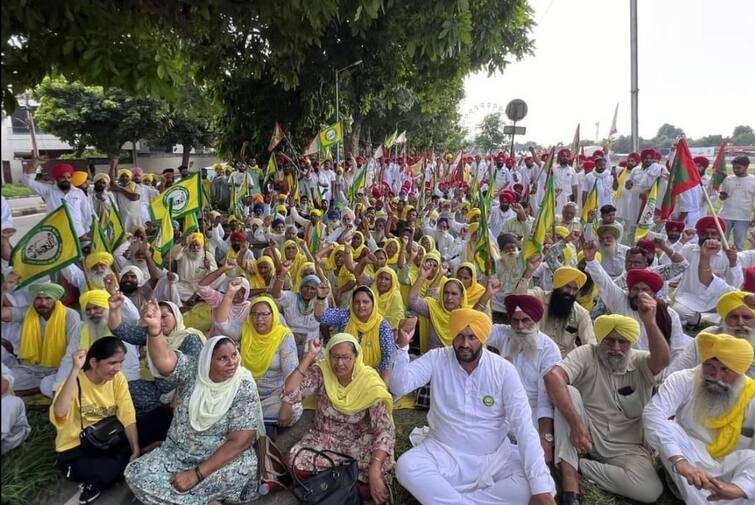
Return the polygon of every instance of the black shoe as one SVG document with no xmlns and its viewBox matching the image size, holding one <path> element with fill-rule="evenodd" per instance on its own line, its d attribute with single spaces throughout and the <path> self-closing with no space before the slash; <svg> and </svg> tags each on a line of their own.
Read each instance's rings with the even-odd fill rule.
<svg viewBox="0 0 755 505">
<path fill-rule="evenodd" d="M 560 501 L 561 505 L 580 505 L 581 503 L 579 494 L 572 492 L 563 492 L 562 496 Z"/>
<path fill-rule="evenodd" d="M 101 490 L 95 486 L 91 484 L 86 484 L 82 486 L 82 488 L 79 497 L 79 501 L 80 505 L 86 505 L 95 502 L 101 495 Z"/>
</svg>

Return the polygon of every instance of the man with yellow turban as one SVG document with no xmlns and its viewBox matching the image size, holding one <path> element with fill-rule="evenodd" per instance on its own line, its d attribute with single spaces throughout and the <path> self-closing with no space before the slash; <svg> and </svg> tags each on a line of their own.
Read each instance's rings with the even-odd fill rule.
<svg viewBox="0 0 755 505">
<path fill-rule="evenodd" d="M 695 368 L 679 371 L 669 376 L 647 406 L 643 414 L 644 430 L 648 443 L 659 452 L 660 459 L 668 474 L 678 489 L 678 495 L 687 505 L 702 505 L 718 499 L 728 504 L 744 505 L 755 503 L 755 446 L 752 441 L 755 423 L 755 380 L 744 375 L 752 368 L 754 358 L 752 345 L 744 339 L 730 335 L 702 332 L 695 338 L 701 364 Z"/>
<path fill-rule="evenodd" d="M 116 182 L 111 185 L 111 190 L 115 197 L 115 201 L 119 211 L 123 224 L 124 230 L 129 231 L 135 226 L 140 226 L 144 224 L 144 216 L 140 194 L 137 185 L 133 180 L 133 171 L 124 168 L 117 170 L 117 177 L 115 177 L 111 168 L 111 176 Z"/>
<path fill-rule="evenodd" d="M 579 290 L 586 282 L 586 275 L 576 268 L 565 266 L 553 271 L 553 291 L 546 291 L 538 286 L 528 290 L 529 284 L 534 272 L 540 265 L 541 261 L 539 255 L 534 255 L 528 262 L 521 279 L 514 288 L 514 294 L 529 294 L 541 300 L 545 307 L 545 312 L 539 324 L 540 329 L 558 345 L 563 357 L 581 344 L 596 344 L 595 334 L 589 312 L 576 302 L 576 297 Z"/>
<path fill-rule="evenodd" d="M 69 338 L 75 334 L 80 322 L 80 318 L 77 312 L 64 306 L 60 301 L 65 293 L 63 286 L 49 282 L 31 284 L 28 289 L 32 302 L 28 307 L 11 308 L 9 319 L 3 318 L 3 323 L 12 322 L 20 323 L 20 337 L 17 347 L 14 351 L 19 360 L 6 360 L 5 363 L 10 367 L 15 378 L 15 391 L 20 394 L 32 394 L 37 392 L 44 378 L 48 376 L 54 376 L 64 357 Z"/>
<path fill-rule="evenodd" d="M 109 189 L 110 183 L 110 177 L 105 173 L 97 173 L 93 179 L 93 192 L 88 194 L 89 202 L 93 212 L 98 215 L 109 212 L 110 208 L 113 203 L 113 198 L 110 193 Z"/>
<path fill-rule="evenodd" d="M 492 324 L 487 314 L 472 309 L 462 308 L 451 312 L 449 325 L 453 338 L 452 346 L 433 349 L 411 362 L 408 347 L 414 332 L 414 319 L 400 324 L 397 340 L 398 349 L 389 388 L 395 397 L 400 397 L 431 382 L 430 431 L 423 440 L 401 456 L 397 463 L 396 476 L 400 483 L 423 505 L 448 504 L 554 504 L 555 486 L 547 467 L 537 431 L 530 420 L 532 416 L 526 392 L 514 366 L 503 358 L 486 349 L 485 344 L 491 332 Z M 513 446 L 507 435 L 512 435 L 518 442 Z"/>
<path fill-rule="evenodd" d="M 45 377 L 41 382 L 40 390 L 45 396 L 53 397 L 55 392 L 67 379 L 71 371 L 73 354 L 79 350 L 87 350 L 97 340 L 105 336 L 113 335 L 108 327 L 109 301 L 110 294 L 106 290 L 96 289 L 87 291 L 80 296 L 79 301 L 81 309 L 81 319 L 75 332 L 68 335 L 68 342 L 66 350 L 56 374 Z M 139 351 L 137 346 L 123 342 L 127 349 L 125 360 L 121 366 L 121 370 L 126 376 L 129 381 L 140 379 Z"/>
<path fill-rule="evenodd" d="M 720 297 L 716 305 L 717 312 L 721 319 L 721 325 L 706 328 L 706 332 L 716 334 L 727 334 L 747 341 L 755 348 L 755 294 L 740 290 L 728 292 Z M 696 343 L 692 340 L 685 350 L 673 359 L 666 371 L 667 376 L 677 371 L 693 368 L 700 364 L 700 359 Z M 744 373 L 755 380 L 755 364 Z"/>
<path fill-rule="evenodd" d="M 211 272 L 217 270 L 217 264 L 213 253 L 205 249 L 205 236 L 199 231 L 185 236 L 184 243 L 176 245 L 171 252 L 171 256 L 176 262 L 177 266 L 176 270 L 179 280 L 176 284 L 180 298 L 185 303 L 197 298 L 195 294 L 199 288 L 199 281 Z"/>
<path fill-rule="evenodd" d="M 670 352 L 665 339 L 656 322 L 657 301 L 645 292 L 639 296 L 639 317 L 648 336 L 649 351 L 633 350 L 632 345 L 640 338 L 640 323 L 635 319 L 617 314 L 598 317 L 595 322 L 596 344 L 582 346 L 571 352 L 545 375 L 544 380 L 549 395 L 556 409 L 554 417 L 555 445 L 555 463 L 560 467 L 563 488 L 562 503 L 571 505 L 580 503 L 578 472 L 607 492 L 645 503 L 654 503 L 664 490 L 655 470 L 651 452 L 645 447 L 641 421 L 642 410 L 651 397 L 656 378 L 670 362 Z"/>
</svg>

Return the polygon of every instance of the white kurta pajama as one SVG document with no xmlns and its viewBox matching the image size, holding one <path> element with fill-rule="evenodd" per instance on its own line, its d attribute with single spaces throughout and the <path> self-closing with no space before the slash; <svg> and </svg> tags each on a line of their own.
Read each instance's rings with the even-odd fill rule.
<svg viewBox="0 0 755 505">
<path fill-rule="evenodd" d="M 399 458 L 396 471 L 398 479 L 422 505 L 503 504 L 520 505 L 527 502 L 532 494 L 555 493 L 555 487 L 545 462 L 538 434 L 530 420 L 532 416 L 526 392 L 513 365 L 502 358 L 484 349 L 476 369 L 469 375 L 458 363 L 452 347 L 434 349 L 410 363 L 407 346 L 397 352 L 390 387 L 395 397 L 400 397 L 431 381 L 431 407 L 428 414 L 429 433 L 425 440 Z M 507 438 L 508 432 L 519 442 L 515 447 Z"/>
<path fill-rule="evenodd" d="M 574 169 L 570 165 L 563 166 L 559 165 L 553 167 L 554 186 L 554 190 L 560 190 L 556 196 L 556 213 L 561 215 L 563 206 L 569 201 L 573 193 L 573 187 L 576 186 L 579 191 L 578 177 Z"/>
<path fill-rule="evenodd" d="M 179 280 L 176 284 L 181 300 L 186 301 L 196 292 L 199 287 L 199 281 L 211 272 L 217 270 L 217 266 L 213 253 L 207 252 L 206 257 L 209 261 L 210 269 L 204 267 L 205 254 L 201 251 L 196 259 L 190 258 L 186 253 L 184 246 L 178 245 L 171 252 L 171 258 L 176 261 Z"/>
<path fill-rule="evenodd" d="M 627 226 L 628 239 L 633 240 L 635 230 L 640 213 L 644 205 L 641 196 L 648 193 L 655 182 L 662 174 L 663 168 L 659 163 L 653 163 L 647 169 L 643 169 L 642 165 L 636 166 L 628 175 L 625 182 L 630 180 L 633 184 L 631 189 L 622 188 L 622 196 L 626 191 L 628 198 L 625 209 L 624 219 Z M 664 194 L 659 191 L 659 195 Z"/>
<path fill-rule="evenodd" d="M 594 171 L 591 172 L 584 177 L 584 183 L 582 189 L 589 196 L 592 189 L 595 184 L 598 199 L 597 212 L 599 216 L 599 209 L 605 205 L 615 205 L 615 201 L 614 196 L 615 192 L 613 186 L 614 179 L 608 168 L 601 173 Z"/>
<path fill-rule="evenodd" d="M 685 478 L 673 471 L 669 458 L 678 455 L 684 456 L 688 462 L 720 480 L 737 485 L 747 495 L 745 499 L 729 500 L 722 502 L 731 505 L 742 505 L 755 503 L 755 439 L 750 431 L 749 435 L 741 434 L 733 451 L 720 458 L 713 458 L 707 450 L 707 444 L 714 440 L 716 433 L 697 423 L 694 413 L 694 389 L 695 375 L 699 369 L 695 368 L 677 372 L 668 377 L 646 407 L 643 416 L 645 434 L 649 444 L 659 451 L 660 459 L 666 469 L 668 474 L 675 483 L 687 505 L 701 505 L 711 503 L 706 499 L 712 492 L 704 489 L 700 490 L 688 484 Z M 743 427 L 752 429 L 755 424 L 755 402 L 751 402 L 746 409 Z"/>
</svg>

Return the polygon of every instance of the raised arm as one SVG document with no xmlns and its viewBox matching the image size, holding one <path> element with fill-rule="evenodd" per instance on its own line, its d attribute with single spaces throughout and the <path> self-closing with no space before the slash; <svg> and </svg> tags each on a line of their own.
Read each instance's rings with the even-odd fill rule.
<svg viewBox="0 0 755 505">
<path fill-rule="evenodd" d="M 159 373 L 164 376 L 168 376 L 175 370 L 177 363 L 177 356 L 175 351 L 170 348 L 165 337 L 162 333 L 160 325 L 160 311 L 157 302 L 154 300 L 146 303 L 141 312 L 142 320 L 146 323 L 148 332 L 147 349 L 152 362 Z"/>
<path fill-rule="evenodd" d="M 78 350 L 72 354 L 72 368 L 67 378 L 53 402 L 53 412 L 55 417 L 61 420 L 67 417 L 73 404 L 73 400 L 78 388 L 77 379 L 80 371 L 83 367 L 86 359 L 87 350 Z"/>
<path fill-rule="evenodd" d="M 665 338 L 656 323 L 656 319 L 657 303 L 656 299 L 644 292 L 639 295 L 638 302 L 638 310 L 640 318 L 646 330 L 650 355 L 648 362 L 648 366 L 653 375 L 657 375 L 670 364 L 671 358 L 671 353 Z"/>
</svg>

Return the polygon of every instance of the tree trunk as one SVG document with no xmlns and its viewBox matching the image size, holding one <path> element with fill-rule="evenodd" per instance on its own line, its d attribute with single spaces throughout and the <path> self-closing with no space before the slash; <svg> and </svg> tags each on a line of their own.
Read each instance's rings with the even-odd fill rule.
<svg viewBox="0 0 755 505">
<path fill-rule="evenodd" d="M 183 144 L 182 165 L 188 167 L 189 165 L 189 161 L 191 153 L 192 145 L 190 144 Z"/>
<path fill-rule="evenodd" d="M 362 120 L 360 119 L 355 119 L 352 125 L 351 140 L 351 152 L 354 157 L 360 154 L 359 144 L 360 136 L 361 136 Z"/>
<path fill-rule="evenodd" d="M 136 145 L 136 141 L 132 141 L 132 158 L 133 166 L 136 167 L 138 166 L 138 158 Z"/>
</svg>

